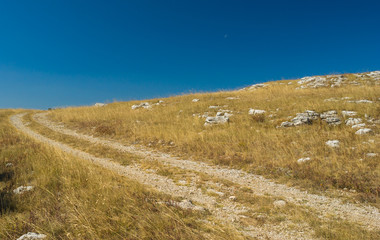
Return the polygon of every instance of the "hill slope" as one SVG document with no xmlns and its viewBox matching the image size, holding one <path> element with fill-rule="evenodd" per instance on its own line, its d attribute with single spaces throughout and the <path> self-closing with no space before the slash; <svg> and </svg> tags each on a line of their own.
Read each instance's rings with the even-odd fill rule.
<svg viewBox="0 0 380 240">
<path fill-rule="evenodd" d="M 12 129 L 11 124 L 20 132 L 31 138 L 18 137 L 39 146 L 29 158 L 35 169 L 46 171 L 45 160 L 51 168 L 68 169 L 51 171 L 41 180 L 38 175 L 29 175 L 28 167 L 18 164 L 16 173 L 1 190 L 10 201 L 0 219 L 2 236 L 11 238 L 25 230 L 37 230 L 54 239 L 76 239 L 82 236 L 89 239 L 107 238 L 204 239 L 378 239 L 380 235 L 379 195 L 380 191 L 379 143 L 380 105 L 380 71 L 369 73 L 307 77 L 297 80 L 280 81 L 258 84 L 237 91 L 182 95 L 169 98 L 95 105 L 91 107 L 67 108 L 44 112 L 2 112 L 2 127 Z M 40 189 L 47 189 L 54 196 L 58 186 L 68 186 L 63 192 L 67 201 L 59 201 L 65 210 L 57 209 L 52 200 L 38 191 L 26 196 L 45 201 L 47 211 L 57 217 L 71 211 L 73 201 L 82 208 L 71 216 L 84 221 L 69 221 L 65 224 L 58 218 L 51 217 L 54 227 L 41 220 L 30 222 L 26 216 L 43 210 L 41 205 L 34 206 L 11 193 L 15 182 L 26 184 L 32 182 Z M 1 136 L 5 144 L 1 156 L 3 172 L 7 171 L 9 160 L 8 149 L 15 148 L 14 154 L 21 151 L 22 143 L 5 140 L 17 134 L 11 131 L 3 131 Z M 112 186 L 115 182 L 132 186 L 133 192 L 107 190 L 108 195 L 101 193 L 103 187 Z M 56 180 L 57 184 L 50 183 L 57 171 L 65 179 L 71 179 L 71 172 L 76 172 L 77 179 L 87 179 L 83 182 Z M 118 204 L 124 195 L 129 195 L 128 209 Z M 79 187 L 83 201 L 70 190 L 73 185 Z M 97 205 L 99 193 L 105 199 L 107 208 Z M 23 219 L 23 226 L 11 231 L 13 225 L 19 225 L 15 213 Z M 72 168 L 93 169 L 90 175 L 85 171 L 76 171 Z M 105 171 L 82 160 L 100 165 Z M 91 213 L 90 206 L 95 206 L 96 216 Z M 40 154 L 57 160 L 58 165 Z M 98 221 L 109 223 L 101 228 Z M 130 219 L 133 214 L 138 214 L 139 218 Z M 115 209 L 111 214 L 106 208 Z M 48 145 L 55 148 L 51 153 Z M 10 122 L 5 122 L 10 115 Z"/>
</svg>

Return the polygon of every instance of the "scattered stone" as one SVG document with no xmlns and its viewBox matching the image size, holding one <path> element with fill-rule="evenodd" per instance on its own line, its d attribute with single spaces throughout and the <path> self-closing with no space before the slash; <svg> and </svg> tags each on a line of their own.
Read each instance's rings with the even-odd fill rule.
<svg viewBox="0 0 380 240">
<path fill-rule="evenodd" d="M 310 88 L 327 87 L 328 85 L 328 83 L 326 77 L 314 76 L 312 77 L 304 77 L 300 79 L 297 83 L 300 85 L 303 85 L 299 88 Z"/>
<path fill-rule="evenodd" d="M 309 157 L 305 157 L 307 158 L 301 158 L 297 160 L 297 163 L 303 163 L 311 160 L 311 158 Z"/>
<path fill-rule="evenodd" d="M 353 130 L 354 129 L 359 128 L 364 128 L 366 124 L 364 123 L 360 123 L 362 124 L 358 124 L 352 125 Z"/>
<path fill-rule="evenodd" d="M 372 132 L 372 129 L 366 128 L 361 128 L 363 129 L 359 129 L 359 130 L 355 132 L 355 134 L 360 135 L 362 135 L 367 134 Z"/>
<path fill-rule="evenodd" d="M 366 156 L 369 157 L 375 157 L 379 154 L 375 153 L 367 153 Z"/>
<path fill-rule="evenodd" d="M 17 188 L 12 191 L 16 194 L 21 194 L 25 192 L 30 191 L 35 187 L 32 186 L 21 186 Z"/>
<path fill-rule="evenodd" d="M 229 117 L 227 113 L 225 114 L 221 116 L 212 117 L 208 117 L 206 118 L 205 123 L 204 125 L 206 126 L 218 124 L 223 124 L 228 122 L 229 121 Z M 227 117 L 226 115 L 227 114 Z"/>
<path fill-rule="evenodd" d="M 265 85 L 267 84 L 258 83 L 260 84 L 256 84 L 251 86 L 245 89 L 252 90 L 253 90 L 267 86 Z"/>
<path fill-rule="evenodd" d="M 95 103 L 94 106 L 97 107 L 103 107 L 107 105 L 108 104 L 100 103 Z"/>
<path fill-rule="evenodd" d="M 32 232 L 28 232 L 28 233 L 23 235 L 16 240 L 31 240 L 42 239 L 46 238 L 46 235 L 42 234 L 40 234 Z"/>
<path fill-rule="evenodd" d="M 281 123 L 281 127 L 291 127 L 295 125 L 291 122 L 286 121 Z"/>
<path fill-rule="evenodd" d="M 232 201 L 236 201 L 237 197 L 236 199 L 236 196 L 231 196 L 228 198 Z"/>
<path fill-rule="evenodd" d="M 330 98 L 328 99 L 324 99 L 324 102 L 333 102 L 340 101 L 338 99 L 334 98 Z"/>
<path fill-rule="evenodd" d="M 248 114 L 253 115 L 263 114 L 267 111 L 264 110 L 252 109 L 250 109 L 248 113 Z"/>
<path fill-rule="evenodd" d="M 338 148 L 340 143 L 339 140 L 328 140 L 326 143 L 327 146 L 335 148 Z"/>
<path fill-rule="evenodd" d="M 139 108 L 143 108 L 147 109 L 151 108 L 151 105 L 147 102 L 143 103 L 141 103 L 137 105 L 134 105 L 131 107 L 133 111 L 134 110 Z"/>
<path fill-rule="evenodd" d="M 350 116 L 350 117 L 358 115 L 357 114 L 357 112 L 353 111 L 342 111 L 342 115 L 345 117 L 346 116 Z"/>
<path fill-rule="evenodd" d="M 353 103 L 373 103 L 373 101 L 368 100 L 364 99 L 363 100 L 359 100 L 353 101 L 354 100 L 348 101 L 346 102 Z"/>
<path fill-rule="evenodd" d="M 5 166 L 8 167 L 12 167 L 13 165 L 13 163 L 6 163 Z"/>
<path fill-rule="evenodd" d="M 320 115 L 321 119 L 331 125 L 337 125 L 341 124 L 341 121 L 337 114 L 338 113 L 334 110 L 330 111 L 324 112 L 321 114 Z"/>
<path fill-rule="evenodd" d="M 273 205 L 278 208 L 281 208 L 286 206 L 286 202 L 283 200 L 278 200 L 274 201 Z"/>
<path fill-rule="evenodd" d="M 346 125 L 351 126 L 349 125 L 354 125 L 362 123 L 362 119 L 360 118 L 350 118 L 345 121 Z"/>
<path fill-rule="evenodd" d="M 291 120 L 295 127 L 296 126 L 304 124 L 311 124 L 313 120 L 314 120 L 318 119 L 319 115 L 319 114 L 314 111 L 307 110 L 303 113 L 297 113 L 297 116 Z"/>
<path fill-rule="evenodd" d="M 228 97 L 225 99 L 230 100 L 237 100 L 241 98 L 237 97 Z"/>
<path fill-rule="evenodd" d="M 199 99 L 193 99 L 192 102 L 199 102 L 201 100 Z"/>
<path fill-rule="evenodd" d="M 209 109 L 216 109 L 220 108 L 220 106 L 209 106 Z"/>
</svg>

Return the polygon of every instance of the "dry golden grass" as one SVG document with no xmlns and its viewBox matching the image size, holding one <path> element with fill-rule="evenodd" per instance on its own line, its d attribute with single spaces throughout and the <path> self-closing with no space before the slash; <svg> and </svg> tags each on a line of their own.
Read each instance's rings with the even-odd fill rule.
<svg viewBox="0 0 380 240">
<path fill-rule="evenodd" d="M 96 156 L 109 158 L 122 164 L 133 161 L 140 163 L 142 169 L 154 170 L 155 173 L 172 179 L 176 182 L 187 180 L 187 182 L 194 182 L 201 189 L 203 193 L 222 199 L 227 199 L 229 195 L 221 196 L 209 191 L 209 184 L 216 184 L 211 187 L 218 191 L 226 191 L 219 186 L 234 187 L 234 194 L 237 198 L 237 202 L 250 210 L 242 214 L 246 217 L 242 219 L 242 225 L 262 227 L 265 224 L 270 224 L 277 225 L 286 221 L 291 221 L 295 226 L 293 227 L 299 229 L 299 226 L 304 225 L 309 226 L 313 229 L 315 237 L 326 239 L 342 240 L 353 239 L 376 239 L 380 236 L 380 232 L 374 232 L 365 230 L 351 223 L 344 221 L 333 216 L 327 217 L 323 220 L 318 217 L 316 212 L 311 209 L 292 204 L 288 204 L 285 208 L 277 208 L 273 207 L 274 198 L 269 196 L 255 196 L 251 189 L 243 187 L 236 183 L 231 182 L 227 180 L 215 178 L 203 173 L 188 171 L 174 167 L 164 165 L 158 161 L 146 160 L 141 159 L 129 153 L 122 153 L 105 147 L 100 145 L 94 145 L 74 137 L 57 133 L 33 121 L 30 114 L 24 118 L 26 122 L 31 123 L 27 126 L 49 138 L 69 145 L 73 147 L 90 153 Z M 228 236 L 234 239 L 237 236 Z"/>
<path fill-rule="evenodd" d="M 198 221 L 209 217 L 206 213 L 198 213 L 158 204 L 157 201 L 167 201 L 170 197 L 146 190 L 142 185 L 110 172 L 80 159 L 69 156 L 56 149 L 46 147 L 18 134 L 8 121 L 9 116 L 17 112 L 10 110 L 0 110 L 0 234 L 0 239 L 15 239 L 28 231 L 32 231 L 46 234 L 51 239 L 210 239 L 218 239 L 239 238 L 233 230 L 229 231 L 215 226 L 211 227 Z M 35 185 L 35 190 L 19 195 L 13 195 L 12 190 L 21 185 Z M 13 163 L 12 167 L 4 166 L 8 162 Z"/>
<path fill-rule="evenodd" d="M 370 158 L 365 153 L 376 152 L 380 149 L 379 126 L 371 126 L 375 134 L 362 136 L 354 135 L 355 130 L 343 124 L 339 126 L 330 126 L 319 120 L 312 125 L 290 128 L 275 128 L 281 123 L 297 113 L 312 110 L 319 112 L 331 110 L 350 110 L 359 112 L 358 117 L 364 118 L 365 114 L 380 119 L 380 108 L 378 100 L 380 96 L 380 86 L 364 84 L 360 86 L 346 85 L 338 88 L 296 89 L 296 82 L 289 86 L 287 81 L 271 82 L 267 87 L 251 91 L 241 91 L 194 94 L 165 98 L 163 104 L 147 109 L 132 110 L 130 106 L 141 102 L 119 102 L 110 104 L 104 107 L 85 107 L 58 109 L 51 112 L 50 117 L 80 131 L 112 138 L 130 144 L 141 144 L 177 155 L 204 161 L 211 161 L 217 164 L 228 165 L 302 186 L 309 189 L 320 190 L 331 188 L 351 189 L 357 191 L 358 199 L 371 202 L 377 206 L 380 189 L 380 169 L 378 157 Z M 208 109 L 212 105 L 218 105 L 222 109 L 232 110 L 234 114 L 227 125 L 205 127 L 203 118 L 194 117 L 193 114 L 208 112 L 214 116 L 218 109 Z M 323 99 L 350 97 L 356 100 L 367 99 L 375 102 L 371 104 L 348 103 L 344 100 L 329 103 Z M 262 109 L 268 112 L 259 118 L 248 115 L 249 108 Z M 326 140 L 338 139 L 341 143 L 340 149 L 332 149 L 325 145 Z M 311 157 L 312 161 L 299 165 L 296 160 L 302 157 Z M 353 75 L 349 75 L 350 80 L 361 81 Z M 239 100 L 228 100 L 227 97 L 239 97 Z M 199 98 L 200 102 L 192 103 L 192 98 Z M 153 99 L 146 102 L 155 103 L 159 99 Z M 367 141 L 373 139 L 373 143 Z"/>
</svg>

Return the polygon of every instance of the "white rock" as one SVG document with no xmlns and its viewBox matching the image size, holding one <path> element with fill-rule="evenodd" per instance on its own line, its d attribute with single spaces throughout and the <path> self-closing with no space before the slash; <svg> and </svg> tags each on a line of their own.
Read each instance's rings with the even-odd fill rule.
<svg viewBox="0 0 380 240">
<path fill-rule="evenodd" d="M 42 234 L 40 234 L 32 232 L 28 232 L 28 233 L 23 235 L 16 240 L 29 240 L 42 239 L 46 238 L 46 235 Z"/>
<path fill-rule="evenodd" d="M 225 99 L 230 100 L 238 100 L 240 98 L 238 97 L 228 97 Z"/>
<path fill-rule="evenodd" d="M 330 98 L 328 99 L 324 99 L 325 102 L 333 102 L 340 101 L 338 99 L 334 98 Z"/>
<path fill-rule="evenodd" d="M 201 100 L 199 99 L 193 99 L 192 102 L 199 102 Z"/>
<path fill-rule="evenodd" d="M 97 107 L 101 107 L 106 106 L 106 104 L 102 103 L 95 103 L 94 106 Z"/>
<path fill-rule="evenodd" d="M 151 105 L 147 102 L 143 103 L 141 103 L 137 105 L 134 105 L 131 107 L 133 111 L 134 110 L 139 108 L 143 108 L 147 109 L 151 108 Z"/>
<path fill-rule="evenodd" d="M 349 125 L 354 125 L 362 123 L 362 119 L 360 118 L 349 118 L 345 121 L 346 125 L 351 126 Z"/>
<path fill-rule="evenodd" d="M 30 191 L 35 187 L 31 186 L 21 186 L 17 188 L 12 191 L 16 194 L 21 194 L 27 191 Z"/>
<path fill-rule="evenodd" d="M 264 110 L 252 109 L 250 109 L 248 113 L 248 114 L 253 115 L 263 114 L 267 111 Z"/>
<path fill-rule="evenodd" d="M 219 124 L 223 124 L 228 122 L 229 121 L 229 117 L 224 115 L 223 116 L 209 117 L 206 118 L 205 123 L 204 125 L 206 126 L 210 125 Z"/>
<path fill-rule="evenodd" d="M 357 112 L 353 111 L 342 111 L 342 115 L 345 116 L 351 116 L 349 117 L 357 115 Z"/>
<path fill-rule="evenodd" d="M 354 102 L 356 103 L 372 103 L 374 102 L 369 100 L 363 99 L 365 100 L 358 100 Z"/>
<path fill-rule="evenodd" d="M 220 106 L 209 106 L 209 109 L 216 109 L 220 108 Z"/>
<path fill-rule="evenodd" d="M 286 206 L 286 202 L 282 200 L 278 200 L 274 201 L 273 205 L 276 207 L 281 208 L 281 207 L 285 207 Z"/>
<path fill-rule="evenodd" d="M 358 124 L 352 125 L 353 130 L 354 129 L 359 128 L 364 128 L 366 124 L 364 123 L 360 123 L 362 124 Z"/>
<path fill-rule="evenodd" d="M 330 147 L 337 148 L 338 148 L 340 143 L 339 140 L 328 140 L 325 144 Z"/>
<path fill-rule="evenodd" d="M 260 83 L 258 84 L 256 84 L 251 86 L 246 89 L 251 90 L 252 90 L 264 87 L 267 85 Z"/>
<path fill-rule="evenodd" d="M 237 199 L 236 196 L 231 196 L 228 198 L 232 201 L 235 201 Z"/>
<path fill-rule="evenodd" d="M 367 153 L 366 156 L 369 157 L 375 157 L 379 154 L 375 153 Z"/>
<path fill-rule="evenodd" d="M 8 167 L 12 167 L 14 165 L 11 163 L 6 163 L 5 166 Z"/>
<path fill-rule="evenodd" d="M 303 163 L 311 160 L 311 158 L 309 157 L 305 157 L 307 158 L 301 158 L 297 160 L 297 163 Z"/>
<path fill-rule="evenodd" d="M 367 134 L 372 132 L 372 129 L 366 128 L 362 128 L 364 129 L 359 129 L 359 130 L 355 132 L 355 134 L 360 135 L 362 135 Z"/>
<path fill-rule="evenodd" d="M 291 127 L 295 125 L 291 122 L 286 121 L 281 123 L 281 127 Z"/>
</svg>

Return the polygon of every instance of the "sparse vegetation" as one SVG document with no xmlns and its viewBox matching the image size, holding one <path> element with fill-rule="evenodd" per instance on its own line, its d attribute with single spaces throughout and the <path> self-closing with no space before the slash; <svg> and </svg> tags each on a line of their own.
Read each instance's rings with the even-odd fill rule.
<svg viewBox="0 0 380 240">
<path fill-rule="evenodd" d="M 367 79 L 351 74 L 346 78 L 358 85 L 344 84 L 336 88 L 329 87 L 297 89 L 296 81 L 278 81 L 239 91 L 183 95 L 164 99 L 146 100 L 147 104 L 142 105 L 135 101 L 109 104 L 100 106 L 58 109 L 49 111 L 49 118 L 79 132 L 124 143 L 128 145 L 140 145 L 184 158 L 237 168 L 276 179 L 281 182 L 304 188 L 309 192 L 321 192 L 344 201 L 369 203 L 379 207 L 380 181 L 379 150 L 380 87 Z M 263 195 L 239 181 L 226 179 L 198 170 L 165 164 L 154 157 L 147 157 L 99 143 L 78 138 L 76 133 L 72 135 L 53 130 L 33 119 L 34 111 L 22 118 L 30 129 L 56 141 L 101 158 L 106 158 L 121 164 L 137 166 L 142 170 L 169 179 L 179 186 L 186 186 L 190 195 L 196 189 L 216 203 L 210 209 L 233 209 L 244 208 L 237 225 L 221 226 L 210 211 L 194 211 L 182 209 L 173 201 L 173 197 L 147 189 L 133 180 L 120 176 L 53 148 L 35 142 L 16 132 L 8 121 L 8 117 L 18 111 L 2 110 L 0 114 L 0 195 L 1 199 L 0 238 L 13 239 L 29 231 L 41 232 L 53 239 L 242 239 L 242 230 L 250 227 L 259 228 L 263 231 L 272 231 L 294 237 L 303 232 L 308 236 L 330 239 L 378 239 L 380 232 L 376 229 L 367 228 L 360 223 L 325 212 L 321 214 L 317 208 L 267 193 Z M 320 118 L 296 127 L 279 127 L 282 123 L 307 110 L 313 110 L 320 113 L 336 109 L 343 124 L 330 126 Z M 354 111 L 371 130 L 370 134 L 360 135 L 355 134 L 356 129 L 346 126 L 344 120 L 349 119 L 341 111 Z M 202 115 L 228 117 L 229 123 L 205 125 L 205 119 Z M 34 190 L 19 196 L 11 193 L 17 186 L 28 185 L 35 186 Z M 247 114 L 250 108 L 259 109 L 257 113 Z M 325 84 L 336 84 L 330 81 L 321 80 Z M 281 202 L 281 208 L 275 205 L 276 201 Z M 325 144 L 329 140 L 337 146 Z"/>
<path fill-rule="evenodd" d="M 67 155 L 56 149 L 39 144 L 17 133 L 8 121 L 9 116 L 17 112 L 10 110 L 0 110 L 0 117 L 0 215 L 0 239 L 16 239 L 26 232 L 31 231 L 43 233 L 47 235 L 49 239 L 198 239 L 213 238 L 217 239 L 240 238 L 231 231 L 227 231 L 216 226 L 211 227 L 199 221 L 208 217 L 207 213 L 200 213 L 161 204 L 157 202 L 166 201 L 171 197 L 147 190 L 137 182 L 114 174 L 108 171 L 77 158 Z M 19 195 L 12 194 L 12 190 L 21 185 L 32 184 L 35 190 Z"/>
<path fill-rule="evenodd" d="M 351 74 L 349 80 L 364 84 L 358 85 L 345 85 L 335 88 L 297 89 L 296 81 L 281 81 L 268 83 L 266 87 L 252 90 L 185 95 L 163 99 L 164 103 L 148 109 L 143 108 L 132 110 L 131 106 L 140 102 L 121 102 L 110 104 L 105 107 L 86 107 L 58 109 L 50 113 L 50 117 L 80 131 L 101 136 L 110 137 L 128 144 L 140 144 L 181 156 L 235 167 L 302 186 L 312 190 L 323 190 L 331 188 L 345 189 L 358 192 L 357 198 L 377 205 L 380 189 L 380 169 L 378 157 L 367 157 L 366 153 L 377 152 L 380 147 L 378 123 L 371 127 L 375 134 L 362 136 L 355 135 L 355 130 L 346 125 L 332 126 L 318 120 L 311 125 L 289 128 L 275 128 L 290 117 L 306 110 L 322 111 L 337 110 L 342 119 L 348 119 L 339 113 L 343 110 L 358 111 L 358 116 L 364 119 L 366 115 L 376 119 L 380 119 L 380 86 L 372 84 Z M 233 114 L 228 124 L 204 127 L 204 119 L 196 116 L 208 112 L 214 116 L 219 109 L 231 110 Z M 326 140 L 337 139 L 342 145 L 339 149 L 332 149 L 325 145 Z M 247 115 L 249 108 L 266 109 L 266 113 L 260 116 Z M 366 99 L 374 102 L 370 104 L 350 102 L 343 99 L 348 97 L 354 100 Z M 313 159 L 305 164 L 297 164 L 297 159 L 309 156 Z M 339 99 L 338 101 L 324 101 L 332 98 Z M 210 109 L 209 106 L 221 106 L 217 109 Z M 147 102 L 154 103 L 159 99 L 154 99 Z M 201 100 L 198 102 L 191 102 L 196 98 Z M 225 99 L 232 96 L 239 99 Z"/>
</svg>

